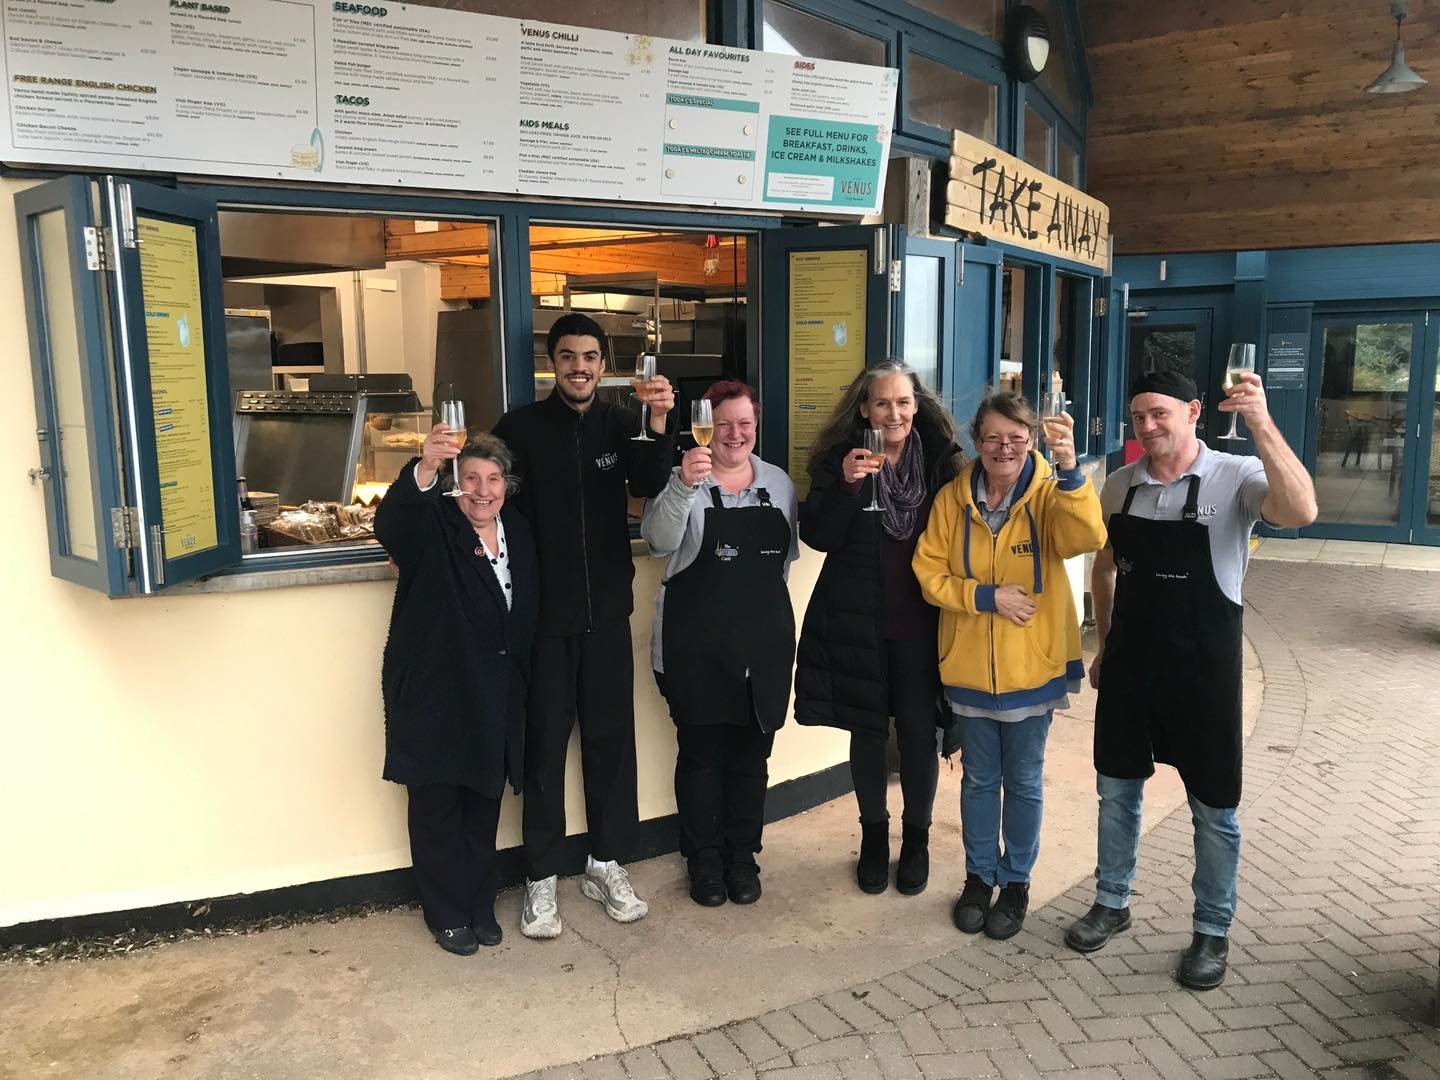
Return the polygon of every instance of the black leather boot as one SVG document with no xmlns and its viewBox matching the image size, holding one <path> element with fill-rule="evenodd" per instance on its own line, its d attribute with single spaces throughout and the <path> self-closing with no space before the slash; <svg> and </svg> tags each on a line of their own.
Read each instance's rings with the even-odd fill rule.
<svg viewBox="0 0 1440 1080">
<path fill-rule="evenodd" d="M 1194 990 L 1209 990 L 1220 986 L 1226 975 L 1228 955 L 1228 937 L 1203 934 L 1198 932 L 1193 935 L 1191 944 L 1182 955 L 1176 979 L 1184 986 Z"/>
<path fill-rule="evenodd" d="M 905 824 L 902 828 L 902 842 L 897 864 L 896 885 L 899 892 L 905 895 L 915 895 L 924 891 L 928 882 L 929 863 L 928 852 L 928 827 Z"/>
<path fill-rule="evenodd" d="M 1084 953 L 1094 952 L 1104 947 L 1113 935 L 1129 929 L 1131 922 L 1130 908 L 1114 909 L 1097 903 L 1068 929 L 1065 936 L 1066 944 L 1077 951 Z"/>
<path fill-rule="evenodd" d="M 862 838 L 856 870 L 857 882 L 861 890 L 869 895 L 885 892 L 889 881 L 889 840 L 888 821 L 862 823 Z"/>
<path fill-rule="evenodd" d="M 994 891 L 993 887 L 972 874 L 967 876 L 964 888 L 952 911 L 952 918 L 958 930 L 968 934 L 977 934 L 983 929 L 990 910 Z"/>
<path fill-rule="evenodd" d="M 987 936 L 996 940 L 1006 940 L 1016 935 L 1023 926 L 1028 909 L 1028 883 L 1010 883 L 1001 887 L 999 894 L 985 921 L 984 931 Z"/>
</svg>

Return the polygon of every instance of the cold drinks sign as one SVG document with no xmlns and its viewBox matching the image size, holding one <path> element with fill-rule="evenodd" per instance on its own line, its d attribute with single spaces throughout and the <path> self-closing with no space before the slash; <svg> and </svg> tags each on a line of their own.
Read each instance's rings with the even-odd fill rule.
<svg viewBox="0 0 1440 1080">
<path fill-rule="evenodd" d="M 896 92 L 894 69 L 704 45 L 423 6 L 319 0 L 114 0 L 86 5 L 68 0 L 0 0 L 4 120 L 0 127 L 0 160 L 10 163 L 274 179 L 859 215 L 879 210 Z"/>
</svg>

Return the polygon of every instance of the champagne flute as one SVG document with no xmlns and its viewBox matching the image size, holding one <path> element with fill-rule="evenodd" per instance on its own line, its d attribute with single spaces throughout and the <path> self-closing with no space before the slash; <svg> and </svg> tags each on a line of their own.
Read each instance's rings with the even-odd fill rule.
<svg viewBox="0 0 1440 1080">
<path fill-rule="evenodd" d="M 464 406 L 463 401 L 456 399 L 440 401 L 440 420 L 453 436 L 458 448 L 463 448 L 467 435 Z M 458 458 L 453 460 L 451 465 L 452 479 L 451 489 L 445 492 L 446 496 L 459 498 L 465 494 L 460 487 L 458 477 Z"/>
<path fill-rule="evenodd" d="M 1052 425 L 1060 425 L 1067 402 L 1062 391 L 1047 391 L 1042 394 L 1041 402 L 1042 425 L 1048 437 L 1051 432 Z M 1054 462 L 1054 455 L 1047 442 L 1045 449 L 1045 454 L 1047 461 Z"/>
<path fill-rule="evenodd" d="M 886 460 L 884 450 L 884 434 L 882 430 L 872 428 L 864 431 L 864 446 L 870 460 L 883 467 Z M 873 477 L 872 498 L 870 504 L 861 509 L 868 511 L 880 511 L 884 508 L 878 503 L 878 495 L 880 480 L 880 474 L 877 470 Z"/>
<path fill-rule="evenodd" d="M 714 430 L 712 403 L 708 398 L 692 401 L 692 419 L 691 432 L 698 446 L 708 447 L 712 441 Z"/>
<path fill-rule="evenodd" d="M 648 406 L 642 392 L 646 385 L 656 375 L 656 356 L 646 353 L 637 357 L 634 374 L 630 382 L 641 405 L 641 416 L 640 431 L 637 436 L 632 437 L 632 441 L 655 441 L 648 433 Z"/>
<path fill-rule="evenodd" d="M 1256 347 L 1253 343 L 1230 345 L 1225 377 L 1222 385 L 1227 390 L 1240 381 L 1244 374 L 1255 370 Z M 1228 432 L 1218 437 L 1225 440 L 1248 441 L 1238 433 L 1238 414 L 1233 412 L 1230 415 L 1230 427 Z"/>
</svg>

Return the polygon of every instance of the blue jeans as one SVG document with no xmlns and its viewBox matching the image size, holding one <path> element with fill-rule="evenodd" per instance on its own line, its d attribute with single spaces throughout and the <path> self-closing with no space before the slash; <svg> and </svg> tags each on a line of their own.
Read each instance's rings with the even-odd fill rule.
<svg viewBox="0 0 1440 1080">
<path fill-rule="evenodd" d="M 1191 886 L 1195 897 L 1193 931 L 1214 936 L 1226 936 L 1237 907 L 1240 832 L 1236 808 L 1211 808 L 1190 795 L 1189 800 L 1194 827 L 1195 869 Z M 1118 910 L 1127 907 L 1135 874 L 1141 827 L 1144 779 L 1123 779 L 1097 774 L 1099 809 L 1097 881 L 1097 904 Z"/>
<path fill-rule="evenodd" d="M 992 885 L 1028 884 L 1038 854 L 1043 804 L 1043 771 L 1045 744 L 1053 715 L 1048 712 L 1008 723 L 980 717 L 962 717 L 962 764 L 961 813 L 967 872 Z M 1005 850 L 1001 854 L 1002 832 Z"/>
</svg>

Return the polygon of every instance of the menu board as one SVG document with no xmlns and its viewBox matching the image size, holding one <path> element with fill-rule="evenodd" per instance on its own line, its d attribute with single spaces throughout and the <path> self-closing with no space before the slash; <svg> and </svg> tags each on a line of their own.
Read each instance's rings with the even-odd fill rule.
<svg viewBox="0 0 1440 1080">
<path fill-rule="evenodd" d="M 865 365 L 868 251 L 864 249 L 791 253 L 789 257 L 789 398 L 790 408 L 788 470 L 802 499 L 810 486 L 806 464 L 812 446 L 831 416 L 848 385 Z"/>
<path fill-rule="evenodd" d="M 0 0 L 4 119 L 0 129 L 0 159 L 8 162 L 662 203 L 863 215 L 880 209 L 896 91 L 896 70 L 409 5 L 306 0 Z"/>
<path fill-rule="evenodd" d="M 218 543 L 206 373 L 206 345 L 204 334 L 196 227 L 138 215 L 136 224 L 140 248 L 141 289 L 143 298 L 164 537 L 164 557 L 168 560 L 216 547 Z"/>
</svg>

